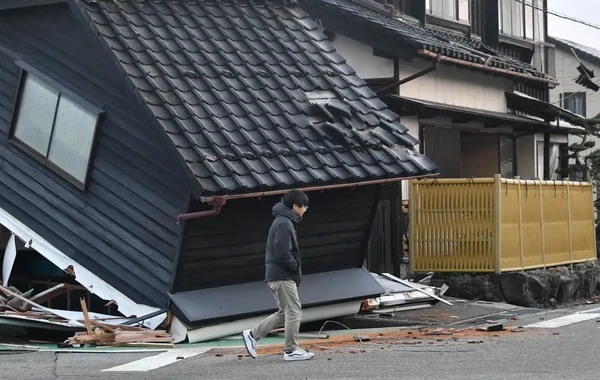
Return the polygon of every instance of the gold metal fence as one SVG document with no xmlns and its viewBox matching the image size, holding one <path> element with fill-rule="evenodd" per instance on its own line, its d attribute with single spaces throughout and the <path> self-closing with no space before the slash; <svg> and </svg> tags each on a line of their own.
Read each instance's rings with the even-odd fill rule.
<svg viewBox="0 0 600 380">
<path fill-rule="evenodd" d="M 593 190 L 591 184 L 586 182 L 505 179 L 497 175 L 493 178 L 475 179 L 439 179 L 415 180 L 411 182 L 409 200 L 409 245 L 411 266 L 414 272 L 500 272 L 531 269 L 582 262 L 596 258 L 596 242 L 594 221 Z"/>
</svg>

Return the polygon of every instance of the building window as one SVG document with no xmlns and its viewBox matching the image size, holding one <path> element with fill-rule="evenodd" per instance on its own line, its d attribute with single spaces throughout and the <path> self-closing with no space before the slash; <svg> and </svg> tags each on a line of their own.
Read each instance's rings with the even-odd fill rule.
<svg viewBox="0 0 600 380">
<path fill-rule="evenodd" d="M 498 136 L 499 148 L 499 155 L 500 173 L 502 177 L 507 178 L 512 178 L 515 176 L 514 167 L 514 152 L 515 148 L 514 139 L 509 136 Z"/>
<path fill-rule="evenodd" d="M 24 70 L 22 75 L 14 113 L 11 135 L 12 140 L 42 162 L 72 182 L 82 187 L 85 183 L 97 124 L 101 111 L 73 94 L 67 93 L 59 90 L 52 80 L 42 75 L 34 74 Z"/>
<path fill-rule="evenodd" d="M 567 110 L 583 117 L 586 117 L 586 93 L 584 92 L 572 93 L 569 92 L 560 94 L 561 107 Z"/>
<path fill-rule="evenodd" d="M 426 11 L 432 15 L 466 23 L 470 23 L 470 0 L 426 0 Z"/>
<path fill-rule="evenodd" d="M 535 39 L 534 26 L 535 11 L 534 8 L 534 0 L 499 0 L 499 26 L 502 34 L 519 38 L 533 40 Z"/>
<path fill-rule="evenodd" d="M 544 180 L 560 180 L 563 178 L 560 173 L 568 164 L 568 159 L 565 160 L 564 156 L 569 146 L 565 143 L 550 143 L 549 148 L 550 152 L 549 157 L 549 178 L 544 178 L 544 141 L 538 141 L 536 145 L 537 155 L 537 177 Z"/>
</svg>

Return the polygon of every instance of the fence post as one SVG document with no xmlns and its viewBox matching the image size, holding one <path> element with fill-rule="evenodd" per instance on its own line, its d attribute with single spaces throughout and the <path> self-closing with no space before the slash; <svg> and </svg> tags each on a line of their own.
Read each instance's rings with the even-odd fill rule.
<svg viewBox="0 0 600 380">
<path fill-rule="evenodd" d="M 594 249 L 594 251 L 597 258 L 598 256 L 597 244 L 596 227 L 596 220 L 597 216 L 595 204 L 594 184 L 594 180 L 590 178 L 590 193 L 592 212 L 593 239 Z"/>
<path fill-rule="evenodd" d="M 494 211 L 493 215 L 494 223 L 494 239 L 495 237 L 494 246 L 494 260 L 495 258 L 494 267 L 495 273 L 501 273 L 502 270 L 501 265 L 501 174 L 495 174 L 494 179 Z"/>
<path fill-rule="evenodd" d="M 514 177 L 517 182 L 518 209 L 518 220 L 519 232 L 520 254 L 520 263 L 523 272 L 524 270 L 524 265 L 523 261 L 524 251 L 523 239 L 522 218 L 522 202 L 521 195 L 520 176 L 516 176 Z"/>
<path fill-rule="evenodd" d="M 414 182 L 416 180 L 409 180 L 408 185 L 409 196 L 408 199 L 409 216 L 408 227 L 408 250 L 410 267 L 412 273 L 415 273 L 415 260 L 417 260 L 415 241 L 416 240 L 415 233 L 415 223 L 416 225 L 415 215 L 416 211 L 415 210 L 417 204 L 415 195 L 414 186 L 416 186 Z"/>
<path fill-rule="evenodd" d="M 566 184 L 567 194 L 567 200 L 568 222 L 568 229 L 569 253 L 570 265 L 571 271 L 573 268 L 572 245 L 572 235 L 571 214 L 571 207 L 570 190 L 569 181 L 570 181 L 569 177 L 566 177 L 567 185 Z"/>
<path fill-rule="evenodd" d="M 540 221 L 541 237 L 542 259 L 543 264 L 543 268 L 546 269 L 545 250 L 545 237 L 544 226 L 543 197 L 543 193 L 542 181 L 538 180 L 539 195 L 540 213 Z"/>
</svg>

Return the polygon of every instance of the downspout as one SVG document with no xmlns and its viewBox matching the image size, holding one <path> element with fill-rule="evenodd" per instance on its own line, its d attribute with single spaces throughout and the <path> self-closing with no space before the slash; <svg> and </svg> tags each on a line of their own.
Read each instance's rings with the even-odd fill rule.
<svg viewBox="0 0 600 380">
<path fill-rule="evenodd" d="M 436 70 L 437 70 L 439 63 L 441 60 L 441 54 L 437 54 L 437 56 L 432 66 L 428 68 L 409 76 L 391 84 L 383 87 L 374 92 L 377 94 L 379 94 L 391 88 L 397 87 L 427 74 Z"/>
<path fill-rule="evenodd" d="M 207 203 L 214 207 L 210 210 L 188 213 L 180 214 L 177 218 L 177 224 L 184 220 L 200 218 L 210 216 L 214 216 L 219 215 L 222 208 L 225 204 L 227 199 L 224 197 L 216 197 L 207 202 Z"/>
</svg>

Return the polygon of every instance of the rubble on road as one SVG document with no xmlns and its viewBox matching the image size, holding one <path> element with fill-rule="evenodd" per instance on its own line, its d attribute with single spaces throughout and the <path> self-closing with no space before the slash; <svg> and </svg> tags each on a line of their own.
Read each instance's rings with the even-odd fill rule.
<svg viewBox="0 0 600 380">
<path fill-rule="evenodd" d="M 379 275 L 375 273 L 370 273 L 386 291 L 382 296 L 366 300 L 362 304 L 360 311 L 378 314 L 389 314 L 394 312 L 426 308 L 430 307 L 440 301 L 450 305 L 453 305 L 440 297 L 448 290 L 448 286 L 444 284 L 442 287 L 437 287 L 426 285 L 422 283 L 414 283 L 406 280 L 402 280 L 387 273 Z"/>
</svg>

